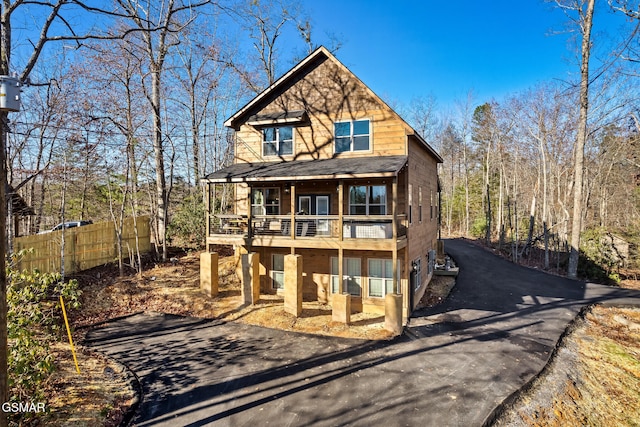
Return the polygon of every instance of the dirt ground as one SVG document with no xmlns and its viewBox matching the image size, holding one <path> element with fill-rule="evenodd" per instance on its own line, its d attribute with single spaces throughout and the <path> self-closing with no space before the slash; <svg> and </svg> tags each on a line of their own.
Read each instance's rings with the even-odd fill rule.
<svg viewBox="0 0 640 427">
<path fill-rule="evenodd" d="M 119 278 L 113 268 L 102 267 L 85 272 L 79 277 L 83 292 L 83 308 L 72 314 L 76 342 L 81 342 L 83 334 L 89 326 L 121 316 L 147 311 L 205 318 L 216 318 L 301 332 L 365 339 L 387 339 L 391 336 L 384 328 L 384 316 L 355 313 L 349 326 L 332 321 L 330 307 L 316 302 L 304 302 L 302 316 L 297 318 L 284 312 L 282 300 L 275 296 L 263 296 L 259 304 L 243 308 L 238 280 L 234 273 L 235 265 L 232 257 L 222 258 L 220 264 L 220 296 L 211 300 L 199 290 L 199 254 L 187 254 L 165 264 L 151 265 L 141 276 L 133 275 Z M 584 425 L 584 417 L 568 410 L 565 401 L 573 401 L 576 408 L 583 405 L 576 396 L 590 395 L 593 402 L 604 393 L 612 393 L 613 398 L 629 400 L 628 395 L 635 393 L 635 400 L 627 403 L 640 409 L 640 337 L 613 344 L 600 338 L 618 337 L 625 336 L 620 332 L 640 322 L 631 312 L 601 312 L 596 308 L 581 325 L 577 321 L 575 329 L 581 331 L 594 319 L 599 319 L 598 327 L 580 335 L 569 335 L 558 349 L 553 365 L 558 376 L 543 375 L 536 383 L 539 390 L 546 390 L 542 395 L 525 394 L 521 404 L 505 415 L 513 418 L 500 418 L 501 425 Z M 117 426 L 137 399 L 129 373 L 122 367 L 95 354 L 80 345 L 78 349 L 81 375 L 77 374 L 67 345 L 61 344 L 57 355 L 59 370 L 50 383 L 51 395 L 48 418 L 33 425 L 62 426 Z M 593 384 L 603 384 L 592 372 L 599 373 L 602 357 L 591 351 L 590 359 L 583 353 L 594 347 L 592 342 L 603 343 L 604 348 L 624 349 L 624 360 L 629 360 L 631 374 L 624 384 L 629 394 L 610 388 L 592 391 Z M 452 278 L 435 276 L 419 305 L 432 306 L 444 301 L 456 282 Z M 592 382 L 578 381 L 572 372 L 580 368 L 584 378 L 592 378 Z M 604 374 L 616 380 L 620 375 L 614 371 Z M 626 326 L 613 318 L 626 319 L 630 322 Z M 640 286 L 638 281 L 629 283 L 628 287 Z M 598 411 L 605 411 L 612 406 L 603 405 Z M 637 425 L 640 417 L 637 413 L 635 423 L 622 425 Z"/>
</svg>

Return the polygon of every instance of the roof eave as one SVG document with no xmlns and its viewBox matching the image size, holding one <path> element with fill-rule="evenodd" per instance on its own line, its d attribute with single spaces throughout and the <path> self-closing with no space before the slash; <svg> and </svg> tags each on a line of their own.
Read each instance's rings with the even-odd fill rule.
<svg viewBox="0 0 640 427">
<path fill-rule="evenodd" d="M 265 89 L 224 122 L 224 126 L 239 130 L 240 127 L 237 122 L 239 118 L 240 118 L 255 105 L 258 103 L 276 88 L 293 76 L 307 64 L 322 54 L 328 57 L 330 55 L 328 51 L 324 46 L 320 46 L 281 77 Z"/>
<path fill-rule="evenodd" d="M 251 183 L 274 182 L 299 181 L 318 180 L 360 179 L 369 178 L 390 178 L 397 176 L 397 172 L 378 172 L 376 173 L 348 174 L 326 175 L 291 176 L 254 177 L 236 178 L 216 178 L 212 179 L 208 178 L 202 178 L 202 181 L 212 183 Z"/>
</svg>

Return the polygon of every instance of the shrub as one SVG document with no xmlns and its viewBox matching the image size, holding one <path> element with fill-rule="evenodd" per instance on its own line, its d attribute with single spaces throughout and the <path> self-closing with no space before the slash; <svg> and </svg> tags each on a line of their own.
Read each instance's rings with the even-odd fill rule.
<svg viewBox="0 0 640 427">
<path fill-rule="evenodd" d="M 192 195 L 185 198 L 178 207 L 172 218 L 167 231 L 168 238 L 172 243 L 186 247 L 199 247 L 204 243 L 206 230 L 205 225 L 206 218 L 204 204 L 197 196 Z"/>
<path fill-rule="evenodd" d="M 487 221 L 486 217 L 482 216 L 484 217 L 478 217 L 474 220 L 472 225 L 471 228 L 471 233 L 474 237 L 479 238 L 483 238 L 486 236 L 487 226 Z"/>
<path fill-rule="evenodd" d="M 62 282 L 60 274 L 42 273 L 38 271 L 18 270 L 14 268 L 15 262 L 25 251 L 13 255 L 7 269 L 7 319 L 9 352 L 8 356 L 9 388 L 11 401 L 20 402 L 46 402 L 43 384 L 55 368 L 53 356 L 48 345 L 62 336 L 64 326 L 59 300 L 61 294 L 70 308 L 78 308 L 80 292 L 77 281 Z"/>
</svg>

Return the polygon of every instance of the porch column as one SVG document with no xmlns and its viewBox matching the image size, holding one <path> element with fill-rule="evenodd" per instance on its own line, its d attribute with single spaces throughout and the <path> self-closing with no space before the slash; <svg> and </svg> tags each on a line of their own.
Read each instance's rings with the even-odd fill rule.
<svg viewBox="0 0 640 427">
<path fill-rule="evenodd" d="M 399 294 L 399 286 L 397 278 L 398 267 L 397 264 L 397 240 L 398 236 L 397 217 L 397 203 L 398 195 L 397 176 L 394 176 L 392 184 L 392 233 L 393 245 L 394 249 L 392 252 L 392 269 L 393 271 L 392 286 L 394 294 Z"/>
<path fill-rule="evenodd" d="M 344 251 L 341 243 L 338 249 L 338 292 L 332 295 L 332 320 L 339 323 L 350 324 L 351 308 L 351 296 L 344 287 Z M 343 235 L 344 231 L 343 216 L 344 218 L 344 180 L 339 180 L 338 191 L 339 241 L 342 242 L 344 239 Z"/>
<path fill-rule="evenodd" d="M 243 301 L 246 304 L 256 304 L 260 298 L 260 283 L 259 268 L 260 262 L 258 253 L 253 252 L 246 254 L 242 254 L 242 288 L 241 286 Z"/>
<path fill-rule="evenodd" d="M 290 236 L 293 241 L 296 235 L 295 213 L 296 211 L 296 187 L 295 183 L 292 183 L 290 193 L 291 197 L 290 206 L 290 225 L 291 223 L 290 232 Z"/>
<path fill-rule="evenodd" d="M 247 202 L 248 204 L 247 209 L 248 217 L 247 232 L 247 236 L 249 239 L 248 250 L 251 250 L 251 240 L 253 236 L 252 221 L 252 188 L 250 185 L 246 185 L 248 186 L 248 198 Z"/>
<path fill-rule="evenodd" d="M 296 255 L 290 254 L 284 256 L 284 304 L 285 312 L 292 314 L 298 318 L 302 313 L 303 287 L 303 260 L 301 255 Z"/>
<path fill-rule="evenodd" d="M 204 252 L 200 254 L 200 288 L 210 297 L 216 297 L 218 294 L 218 254 L 214 252 Z"/>
<path fill-rule="evenodd" d="M 206 234 L 207 238 L 211 234 L 210 225 L 212 217 L 215 213 L 210 210 L 211 203 L 211 199 L 210 195 L 212 182 L 208 182 L 206 186 L 205 200 L 206 220 Z M 213 184 L 213 185 L 215 189 L 215 184 Z"/>
<path fill-rule="evenodd" d="M 393 293 L 385 295 L 385 329 L 391 332 L 395 335 L 400 335 L 403 330 L 403 303 L 404 297 L 401 293 L 398 281 L 398 258 L 397 239 L 398 235 L 397 218 L 398 191 L 397 176 L 394 176 L 392 184 L 392 236 L 393 240 L 392 261 L 392 282 Z M 409 292 L 414 291 L 410 288 Z M 405 295 L 408 299 L 409 294 Z"/>
<path fill-rule="evenodd" d="M 338 223 L 339 227 L 339 240 L 343 242 L 344 224 L 343 226 L 344 203 L 344 193 L 343 189 L 344 185 L 344 181 L 339 179 L 338 194 L 339 201 L 338 206 L 338 213 L 339 219 Z M 341 289 L 341 284 L 340 287 Z"/>
</svg>

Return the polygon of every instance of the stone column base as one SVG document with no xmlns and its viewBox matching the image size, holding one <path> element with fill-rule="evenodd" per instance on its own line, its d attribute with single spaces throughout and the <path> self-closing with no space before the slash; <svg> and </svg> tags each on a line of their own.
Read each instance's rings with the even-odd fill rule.
<svg viewBox="0 0 640 427">
<path fill-rule="evenodd" d="M 210 297 L 216 297 L 218 294 L 218 287 L 219 283 L 218 278 L 218 254 L 213 252 L 204 252 L 200 254 L 200 288 Z"/>
<path fill-rule="evenodd" d="M 385 298 L 385 329 L 391 332 L 395 335 L 401 335 L 403 331 L 403 322 L 402 305 L 403 297 L 399 294 L 387 294 Z"/>
<path fill-rule="evenodd" d="M 259 258 L 259 254 L 254 252 L 246 254 L 242 254 L 242 283 L 241 288 L 243 300 L 244 303 L 253 305 L 259 301 L 260 297 L 260 282 L 259 269 L 260 263 Z"/>
<path fill-rule="evenodd" d="M 303 288 L 303 260 L 301 255 L 286 255 L 284 258 L 284 304 L 285 312 L 289 313 L 297 317 L 301 316 L 302 312 Z"/>
<path fill-rule="evenodd" d="M 351 295 L 347 293 L 343 293 L 341 294 L 334 294 L 332 297 L 332 319 L 334 322 L 338 322 L 346 324 L 350 324 L 351 308 Z"/>
</svg>

